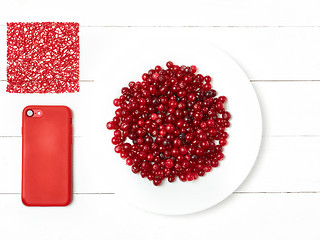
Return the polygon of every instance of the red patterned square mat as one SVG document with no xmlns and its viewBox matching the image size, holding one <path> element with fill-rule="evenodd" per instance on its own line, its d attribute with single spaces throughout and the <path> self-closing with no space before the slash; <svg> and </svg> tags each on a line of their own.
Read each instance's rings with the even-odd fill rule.
<svg viewBox="0 0 320 240">
<path fill-rule="evenodd" d="M 7 92 L 14 93 L 50 93 L 79 92 L 79 24 L 72 22 L 35 22 L 29 23 L 17 22 L 7 23 Z"/>
</svg>

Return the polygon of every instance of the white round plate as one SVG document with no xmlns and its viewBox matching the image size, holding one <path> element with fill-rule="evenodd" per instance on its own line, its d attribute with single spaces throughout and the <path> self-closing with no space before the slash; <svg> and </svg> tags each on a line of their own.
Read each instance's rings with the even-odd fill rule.
<svg viewBox="0 0 320 240">
<path fill-rule="evenodd" d="M 229 134 L 228 143 L 224 148 L 225 159 L 221 161 L 219 166 L 195 181 L 189 182 L 182 182 L 178 179 L 173 183 L 168 183 L 166 179 L 161 186 L 156 187 L 147 178 L 143 179 L 139 174 L 133 174 L 128 166 L 121 159 L 111 159 L 117 162 L 116 169 L 118 178 L 116 194 L 119 194 L 132 205 L 150 212 L 169 215 L 178 215 L 194 213 L 211 207 L 219 203 L 235 191 L 248 175 L 256 159 L 260 146 L 262 130 L 262 122 L 259 104 L 254 90 L 247 76 L 235 61 L 225 53 L 215 47 L 200 40 L 188 40 L 184 42 L 175 42 L 171 39 L 156 40 L 162 44 L 154 45 L 153 41 L 145 39 L 117 51 L 119 59 L 115 59 L 114 65 L 121 63 L 123 70 L 119 72 L 116 81 L 121 81 L 114 85 L 124 86 L 130 81 L 140 81 L 142 73 L 146 72 L 157 65 L 165 66 L 166 62 L 170 60 L 179 65 L 196 65 L 200 74 L 212 76 L 212 85 L 220 97 L 222 94 L 228 98 L 226 109 L 232 114 L 231 127 L 226 130 Z M 118 88 L 112 90 L 119 92 Z"/>
</svg>

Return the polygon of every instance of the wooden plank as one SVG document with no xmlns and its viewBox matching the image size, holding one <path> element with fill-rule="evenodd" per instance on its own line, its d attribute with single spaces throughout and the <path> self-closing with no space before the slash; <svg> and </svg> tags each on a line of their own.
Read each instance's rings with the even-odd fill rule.
<svg viewBox="0 0 320 240">
<path fill-rule="evenodd" d="M 250 174 L 246 180 L 237 190 L 239 192 L 307 192 L 320 191 L 319 185 L 320 181 L 319 173 L 320 167 L 319 157 L 320 153 L 319 144 L 320 146 L 320 137 L 263 137 L 259 155 L 253 168 Z"/>
<path fill-rule="evenodd" d="M 320 99 L 319 94 L 320 82 L 254 82 L 253 85 L 259 100 L 262 114 L 263 124 L 263 136 L 276 136 L 316 135 L 320 135 L 320 109 L 313 107 L 320 105 Z M 124 81 L 114 76 L 113 89 L 108 88 L 108 82 L 103 81 L 104 76 L 100 76 L 95 83 L 96 94 L 92 98 L 93 103 L 91 110 L 95 113 L 93 118 L 91 118 L 92 123 L 88 125 L 93 127 L 89 132 L 94 136 L 103 133 L 103 128 L 106 121 L 112 119 L 114 108 L 111 103 L 115 97 L 119 96 L 119 91 L 124 85 Z M 102 112 L 101 109 L 107 109 Z"/>
<path fill-rule="evenodd" d="M 91 104 L 90 95 L 92 94 L 93 82 L 80 82 L 80 93 L 48 94 L 14 94 L 5 92 L 6 82 L 2 81 L 0 83 L 0 108 L 1 112 L 0 129 L 0 136 L 21 136 L 21 116 L 23 108 L 28 105 L 66 105 L 70 107 L 73 112 L 73 123 L 74 135 L 77 136 L 85 134 L 86 130 L 85 125 L 86 125 L 85 121 L 88 117 L 87 114 Z"/>
<path fill-rule="evenodd" d="M 259 100 L 262 113 L 263 123 L 263 136 L 280 136 L 313 135 L 320 136 L 320 127 L 319 123 L 320 119 L 320 109 L 314 107 L 320 105 L 320 97 L 318 91 L 320 86 L 320 82 L 255 82 L 253 85 Z"/>
<path fill-rule="evenodd" d="M 318 161 L 320 153 L 320 137 L 263 137 L 261 149 L 255 165 L 249 177 L 236 192 L 309 192 L 320 191 L 319 186 L 320 180 L 319 176 L 320 162 Z M 104 193 L 117 192 L 117 180 L 121 179 L 116 170 L 123 160 L 113 151 L 113 146 L 109 143 L 112 134 L 103 132 L 100 136 L 76 138 L 74 140 L 74 156 L 73 160 L 74 170 L 74 193 Z M 0 193 L 20 193 L 21 168 L 21 138 L 8 137 L 10 138 L 0 137 Z M 130 169 L 123 161 L 123 166 L 128 168 L 128 174 L 132 174 Z"/>
<path fill-rule="evenodd" d="M 157 239 L 161 240 L 186 239 L 212 239 L 212 237 L 219 239 L 290 239 L 320 239 L 318 224 L 320 216 L 320 209 L 319 205 L 320 194 L 237 194 L 230 197 L 219 205 L 200 213 L 190 215 L 173 217 L 169 216 L 162 216 L 144 212 L 126 204 L 115 195 L 75 195 L 73 203 L 69 207 L 47 208 L 35 208 L 22 206 L 19 195 L 0 195 L 0 223 L 2 227 L 0 234 L 1 239 L 78 239 Z"/>
<path fill-rule="evenodd" d="M 320 80 L 320 32 L 318 28 L 303 28 L 299 27 L 289 28 L 263 28 L 259 27 L 249 28 L 230 28 L 226 27 L 212 28 L 108 28 L 99 27 L 94 28 L 82 27 L 80 30 L 80 78 L 83 80 L 93 80 L 102 75 L 105 81 L 112 79 L 113 74 L 117 74 L 118 68 L 126 68 L 121 63 L 124 56 L 118 54 L 122 49 L 133 41 L 140 42 L 142 47 L 144 41 L 155 41 L 155 44 L 167 44 L 157 39 L 184 39 L 198 36 L 201 40 L 208 41 L 224 50 L 237 61 L 247 74 L 251 80 Z M 6 51 L 0 51 L 0 71 L 0 80 L 6 80 Z M 6 42 L 6 27 L 0 27 L 0 42 L 1 46 L 5 46 Z M 195 45 L 190 47 L 198 47 Z M 145 49 L 143 51 L 150 51 Z"/>
<path fill-rule="evenodd" d="M 140 1 L 113 1 L 93 0 L 89 2 L 77 1 L 66 1 L 58 0 L 53 3 L 46 3 L 40 0 L 32 1 L 25 1 L 14 0 L 10 1 L 3 1 L 0 6 L 1 24 L 5 24 L 5 21 L 78 21 L 83 25 L 132 26 L 243 26 L 309 26 L 320 25 L 320 20 L 318 12 L 319 7 L 319 1 L 315 0 L 306 0 L 302 1 L 298 0 L 291 1 L 287 0 L 280 1 L 272 0 L 252 1 L 248 0 L 238 1 L 234 0 L 222 1 L 206 1 L 204 0 L 196 2 L 190 0 L 178 1 L 163 0 L 160 5 L 157 1 L 138 0 Z"/>
<path fill-rule="evenodd" d="M 154 41 L 155 45 L 160 44 L 167 45 L 170 49 L 170 39 L 181 39 L 181 42 L 189 38 L 200 38 L 199 42 L 207 41 L 217 46 L 234 58 L 252 80 L 320 80 L 320 47 L 318 43 L 320 42 L 320 31 L 316 28 L 225 28 L 220 28 L 98 28 L 85 28 L 81 29 L 83 35 L 92 35 L 88 42 L 96 43 L 85 47 L 92 48 L 91 52 L 95 52 L 96 63 L 100 65 L 100 69 L 107 69 L 109 65 L 116 66 L 111 63 L 118 63 L 121 68 L 126 67 L 121 65 L 121 60 L 124 56 L 119 54 L 123 48 L 132 42 L 140 42 L 141 51 L 150 53 L 150 58 L 155 59 L 152 55 L 152 49 L 144 49 L 144 41 Z M 197 48 L 197 42 L 195 39 L 195 45 L 189 48 Z M 108 71 L 108 75 L 113 72 Z"/>
<path fill-rule="evenodd" d="M 87 82 L 81 82 L 81 93 L 69 94 L 14 94 L 4 93 L 5 82 L 0 82 L 0 108 L 2 113 L 4 113 L 0 119 L 0 136 L 17 136 L 21 135 L 20 131 L 21 121 L 21 112 L 24 106 L 31 104 L 64 104 L 70 106 L 74 113 L 74 132 L 75 136 L 90 136 L 94 137 L 104 133 L 105 127 L 105 123 L 111 119 L 114 114 L 115 107 L 112 104 L 113 99 L 119 95 L 120 90 L 124 85 L 123 81 L 114 81 L 112 90 L 109 87 L 108 81 L 103 81 L 106 76 L 101 76 L 97 83 Z M 263 119 L 263 132 L 264 136 L 294 135 L 320 135 L 320 109 L 314 107 L 320 105 L 320 99 L 319 94 L 320 82 L 254 82 L 253 85 L 256 91 L 260 103 Z M 110 73 L 111 75 L 109 79 L 113 79 L 114 75 Z"/>
<path fill-rule="evenodd" d="M 98 145 L 102 148 L 98 151 L 92 147 L 94 143 L 91 145 L 90 141 L 82 138 L 74 138 L 73 145 L 73 192 L 90 193 L 101 192 L 106 193 L 115 192 L 114 182 L 112 178 L 114 175 L 112 171 L 114 162 L 112 161 L 117 160 L 122 161 L 118 157 L 113 159 L 109 157 L 115 155 L 115 153 L 108 153 L 101 155 L 100 153 L 105 151 L 109 148 L 103 146 L 103 143 Z M 0 193 L 21 193 L 21 137 L 0 137 Z"/>
</svg>

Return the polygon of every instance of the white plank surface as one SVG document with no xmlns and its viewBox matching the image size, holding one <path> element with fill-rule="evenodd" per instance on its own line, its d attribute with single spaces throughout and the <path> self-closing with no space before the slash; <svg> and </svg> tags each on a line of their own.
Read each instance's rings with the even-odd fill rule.
<svg viewBox="0 0 320 240">
<path fill-rule="evenodd" d="M 57 0 L 51 3 L 46 3 L 40 0 L 12 0 L 10 1 L 3 1 L 0 8 L 1 24 L 4 24 L 7 20 L 12 21 L 40 21 L 78 21 L 85 25 L 102 26 L 100 25 L 115 26 L 174 26 L 178 25 L 189 26 L 301 26 L 309 26 L 320 25 L 320 18 L 318 13 L 320 5 L 319 1 L 315 0 L 262 0 L 258 1 L 244 0 L 240 1 L 234 0 L 218 1 L 202 0 L 198 1 L 184 0 L 180 0 L 172 1 L 168 0 L 156 1 L 141 0 L 133 1 L 127 1 L 123 0 L 113 1 L 94 0 L 88 1 L 69 1 Z"/>
<path fill-rule="evenodd" d="M 73 192 L 78 193 L 111 193 L 116 191 L 113 179 L 115 173 L 113 171 L 114 161 L 122 161 L 120 157 L 112 152 L 107 147 L 109 144 L 104 141 L 97 145 L 101 148 L 97 150 L 94 146 L 97 146 L 95 141 L 91 146 L 90 142 L 93 140 L 80 137 L 75 137 L 73 141 Z M 21 157 L 22 137 L 0 137 L 0 193 L 21 193 Z M 109 155 L 106 150 L 109 150 Z"/>
<path fill-rule="evenodd" d="M 259 156 L 249 176 L 243 184 L 239 187 L 237 191 L 242 192 L 320 192 L 320 175 L 319 177 L 320 163 L 319 159 L 320 151 L 320 137 L 263 137 Z"/>
<path fill-rule="evenodd" d="M 84 135 L 87 130 L 87 128 L 81 126 L 86 126 L 85 120 L 88 119 L 87 109 L 90 109 L 90 95 L 92 91 L 93 84 L 90 82 L 81 82 L 80 87 L 81 91 L 79 93 L 67 94 L 11 94 L 5 92 L 6 85 L 6 81 L 0 81 L 0 108 L 2 112 L 0 123 L 3 127 L 0 127 L 0 136 L 17 136 L 21 135 L 21 118 L 22 110 L 25 106 L 30 105 L 66 105 L 70 107 L 73 111 L 73 115 L 74 135 L 79 136 Z"/>
<path fill-rule="evenodd" d="M 320 27 L 310 28 L 297 27 L 283 28 L 276 27 L 266 28 L 257 27 L 247 28 L 231 28 L 227 27 L 213 28 L 170 28 L 166 27 L 160 28 L 123 28 L 101 27 L 80 27 L 80 78 L 83 80 L 95 80 L 102 72 L 105 76 L 104 80 L 109 81 L 112 69 L 105 63 L 109 60 L 117 61 L 121 65 L 121 57 L 117 55 L 116 49 L 121 49 L 134 39 L 139 39 L 141 42 L 156 39 L 159 37 L 181 39 L 181 41 L 192 36 L 198 36 L 198 38 L 208 41 L 224 50 L 237 61 L 246 72 L 248 76 L 251 80 L 320 80 Z M 6 26 L 0 27 L 0 42 L 1 46 L 5 46 L 6 42 Z M 0 64 L 0 80 L 6 79 L 6 64 Z M 6 51 L 4 47 L 0 53 L 0 62 L 6 63 Z M 190 46 L 195 48 L 198 46 Z"/>
<path fill-rule="evenodd" d="M 255 165 L 251 173 L 247 179 L 239 188 L 236 192 L 320 192 L 320 175 L 319 177 L 320 163 L 319 159 L 320 151 L 320 137 L 264 137 L 262 141 L 262 146 Z M 117 184 L 113 181 L 119 178 L 114 171 L 117 162 L 122 160 L 118 154 L 113 153 L 113 148 L 109 143 L 110 139 L 106 137 L 94 140 L 94 139 L 82 137 L 74 139 L 74 156 L 73 160 L 74 188 L 74 193 L 117 193 Z M 13 137 L 0 137 L 0 193 L 20 193 L 21 169 L 21 138 Z M 131 174 L 131 170 L 127 166 L 128 174 Z"/>
<path fill-rule="evenodd" d="M 320 215 L 320 163 L 319 159 L 320 129 L 320 111 L 318 107 L 320 103 L 320 0 L 263 0 L 259 1 L 243 0 L 211 1 L 207 0 L 193 1 L 158 1 L 136 0 L 104 1 L 100 0 L 84 1 L 63 1 L 45 2 L 38 0 L 14 0 L 0 2 L 0 211 L 0 239 L 210 239 L 214 238 L 223 239 L 243 238 L 250 239 L 320 239 L 318 227 Z M 194 35 L 211 42 L 231 55 L 243 68 L 252 82 L 261 105 L 264 128 L 261 150 L 255 166 L 247 179 L 231 197 L 215 207 L 200 213 L 178 217 L 162 216 L 146 213 L 129 205 L 118 197 L 113 168 L 114 161 L 121 161 L 115 153 L 110 154 L 110 133 L 105 130 L 105 123 L 112 115 L 111 101 L 119 93 L 121 86 L 110 96 L 103 95 L 103 89 L 108 87 L 108 81 L 115 81 L 117 72 L 110 68 L 110 62 L 121 65 L 121 58 L 116 51 L 129 43 L 131 39 L 141 39 L 141 43 L 150 36 L 156 39 L 161 37 L 184 39 Z M 74 201 L 68 208 L 30 208 L 23 206 L 20 200 L 21 160 L 21 110 L 25 105 L 40 104 L 64 104 L 70 106 L 74 113 Z M 74 94 L 19 95 L 5 93 L 6 80 L 6 23 L 12 21 L 80 21 L 80 79 L 80 93 Z"/>
<path fill-rule="evenodd" d="M 317 240 L 320 236 L 318 225 L 314 223 L 320 216 L 320 209 L 319 205 L 320 195 L 306 194 L 235 194 L 217 206 L 206 211 L 191 215 L 175 217 L 154 215 L 142 211 L 132 207 L 123 202 L 114 195 L 75 195 L 71 206 L 64 208 L 28 208 L 21 205 L 19 195 L 0 195 L 0 214 L 1 235 L 8 239 L 68 239 L 72 240 L 103 239 L 155 239 L 159 240 L 190 239 L 303 239 Z"/>
<path fill-rule="evenodd" d="M 94 138 L 100 135 L 104 135 L 105 125 L 112 117 L 115 109 L 112 104 L 112 100 L 119 95 L 120 89 L 123 87 L 121 83 L 112 83 L 116 89 L 112 95 L 106 95 L 104 89 L 109 87 L 108 81 L 113 80 L 114 73 L 111 72 L 106 79 L 99 78 L 96 83 L 88 82 L 83 82 L 80 84 L 81 90 L 78 94 L 64 94 L 60 95 L 50 94 L 36 94 L 32 95 L 26 94 L 14 94 L 4 93 L 5 86 L 5 82 L 0 82 L 0 107 L 4 114 L 0 119 L 0 125 L 5 126 L 0 128 L 0 136 L 17 136 L 21 135 L 20 129 L 21 123 L 21 114 L 23 107 L 32 104 L 64 104 L 69 106 L 74 112 L 74 134 L 77 136 L 90 136 Z M 263 136 L 273 136 L 320 135 L 320 109 L 313 107 L 320 105 L 320 96 L 319 94 L 320 82 L 253 82 L 261 106 L 263 121 Z"/>
<path fill-rule="evenodd" d="M 80 35 L 85 37 L 89 41 L 93 43 L 81 46 L 82 51 L 81 54 L 94 54 L 90 65 L 86 64 L 87 68 L 81 71 L 81 78 L 86 79 L 95 74 L 103 69 L 108 70 L 108 66 L 104 64 L 109 60 L 118 61 L 121 63 L 121 57 L 117 55 L 117 50 L 121 50 L 132 41 L 140 40 L 142 46 L 144 41 L 155 41 L 154 47 L 156 48 L 159 43 L 155 40 L 161 37 L 161 39 L 178 39 L 182 41 L 187 38 L 196 37 L 201 40 L 210 42 L 223 50 L 235 59 L 245 71 L 251 80 L 320 80 L 320 41 L 319 28 L 305 28 L 299 27 L 287 28 L 271 27 L 265 28 L 261 27 L 239 28 L 222 27 L 216 28 L 165 28 L 107 28 L 99 27 L 97 28 L 80 28 Z M 86 74 L 90 66 L 90 74 Z M 198 48 L 195 45 L 190 48 Z"/>
</svg>

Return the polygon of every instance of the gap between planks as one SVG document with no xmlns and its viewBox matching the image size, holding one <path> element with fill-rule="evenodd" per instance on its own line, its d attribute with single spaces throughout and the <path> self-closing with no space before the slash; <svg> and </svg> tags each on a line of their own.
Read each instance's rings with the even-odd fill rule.
<svg viewBox="0 0 320 240">
<path fill-rule="evenodd" d="M 290 192 L 286 191 L 271 191 L 273 192 L 267 191 L 269 192 L 263 191 L 257 191 L 251 192 L 245 191 L 238 192 L 236 191 L 231 194 L 320 194 L 320 191 L 294 191 Z M 78 193 L 73 193 L 73 195 L 114 195 L 117 194 L 112 192 L 110 193 L 102 193 L 104 192 L 96 193 L 84 193 L 76 192 Z M 0 193 L 0 195 L 19 195 L 22 193 Z"/>
<path fill-rule="evenodd" d="M 22 138 L 22 136 L 21 135 L 17 136 L 19 135 L 15 136 L 0 136 L 0 138 Z M 81 138 L 84 136 L 73 136 L 73 138 Z"/>
<path fill-rule="evenodd" d="M 274 80 L 276 79 L 270 80 L 265 80 L 261 79 L 263 80 L 255 79 L 250 79 L 250 82 L 320 82 L 320 79 L 312 79 L 306 80 L 298 79 L 294 80 L 284 79 Z M 79 80 L 79 82 L 95 82 L 95 80 Z M 5 82 L 8 80 L 0 79 L 0 82 Z"/>
<path fill-rule="evenodd" d="M 81 27 L 88 28 L 139 28 L 319 28 L 320 26 L 318 25 L 250 25 L 246 26 L 228 25 L 216 26 L 218 25 L 81 25 L 78 27 L 83 28 Z M 5 27 L 8 25 L 4 24 L 0 24 L 0 27 Z"/>
<path fill-rule="evenodd" d="M 79 80 L 79 82 L 96 82 L 93 80 Z M 0 79 L 1 82 L 5 82 L 8 80 Z"/>
<path fill-rule="evenodd" d="M 320 135 L 272 135 L 268 136 L 268 135 L 266 136 L 262 136 L 262 138 L 284 138 L 289 137 L 293 138 L 308 137 L 313 138 L 313 137 L 315 138 L 320 137 Z M 23 137 L 21 135 L 13 136 L 3 136 L 5 135 L 1 136 L 0 134 L 0 138 L 19 138 Z M 75 138 L 81 138 L 84 136 L 72 136 Z"/>
</svg>

